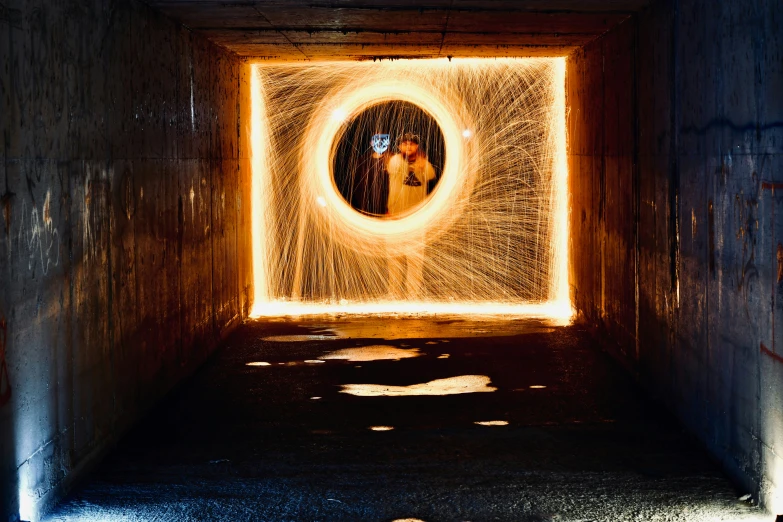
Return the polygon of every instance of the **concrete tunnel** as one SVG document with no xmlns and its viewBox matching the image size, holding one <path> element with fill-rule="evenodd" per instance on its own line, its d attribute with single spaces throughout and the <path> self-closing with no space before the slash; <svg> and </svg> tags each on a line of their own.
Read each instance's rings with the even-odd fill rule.
<svg viewBox="0 0 783 522">
<path fill-rule="evenodd" d="M 712 3 L 701 0 L 445 0 L 413 1 L 8 0 L 0 4 L 0 110 L 3 140 L 0 196 L 0 520 L 266 520 L 783 521 L 783 2 L 763 0 Z"/>
</svg>

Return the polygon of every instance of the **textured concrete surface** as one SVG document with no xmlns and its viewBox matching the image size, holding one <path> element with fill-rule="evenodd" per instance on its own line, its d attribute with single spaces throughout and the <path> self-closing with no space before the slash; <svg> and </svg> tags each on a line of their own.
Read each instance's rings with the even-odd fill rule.
<svg viewBox="0 0 783 522">
<path fill-rule="evenodd" d="M 584 317 L 606 335 L 622 362 L 668 405 L 734 475 L 778 513 L 783 513 L 783 344 L 781 322 L 783 306 L 783 214 L 780 199 L 783 175 L 783 5 L 778 0 L 715 4 L 692 0 L 657 3 L 571 56 L 568 68 L 568 86 L 574 303 Z"/>
<path fill-rule="evenodd" d="M 444 317 L 436 319 L 372 319 L 253 322 L 241 326 L 193 378 L 177 389 L 121 442 L 102 468 L 57 509 L 48 520 L 390 520 L 414 517 L 422 520 L 597 521 L 714 521 L 767 520 L 758 509 L 737 499 L 742 492 L 735 491 L 719 470 L 668 416 L 646 402 L 626 372 L 606 354 L 596 349 L 588 331 L 575 327 L 552 327 L 537 321 L 469 321 Z M 442 396 L 362 397 L 339 393 L 343 384 L 374 384 L 403 386 L 463 375 L 486 375 L 495 392 Z M 394 349 L 353 351 L 354 361 L 329 358 L 335 351 L 381 344 Z M 419 357 L 400 358 L 398 351 L 420 353 Z M 505 426 L 476 425 L 488 421 L 507 421 Z M 366 360 L 370 354 L 400 359 Z M 371 431 L 372 426 L 393 427 L 392 431 Z M 252 362 L 270 366 L 247 366 Z"/>
<path fill-rule="evenodd" d="M 232 2 L 201 0 L 146 0 L 149 4 L 217 43 L 242 56 L 266 60 L 298 61 L 393 58 L 432 58 L 452 56 L 563 56 L 596 38 L 646 4 L 648 0 L 455 0 L 429 0 L 425 2 L 413 0 L 372 1 L 356 0 L 325 1 L 279 0 L 260 2 Z"/>
<path fill-rule="evenodd" d="M 45 508 L 171 385 L 203 361 L 218 339 L 242 318 L 247 308 L 248 262 L 239 255 L 248 236 L 239 140 L 238 111 L 243 76 L 238 59 L 139 3 L 127 1 L 9 1 L 0 4 L 0 234 L 0 521 Z"/>
</svg>

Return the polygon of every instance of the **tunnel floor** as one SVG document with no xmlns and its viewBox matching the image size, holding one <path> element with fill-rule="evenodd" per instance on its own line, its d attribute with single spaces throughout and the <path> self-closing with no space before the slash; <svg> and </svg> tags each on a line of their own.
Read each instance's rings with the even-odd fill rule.
<svg viewBox="0 0 783 522">
<path fill-rule="evenodd" d="M 370 520 L 648 521 L 759 520 L 759 510 L 744 502 L 720 470 L 671 418 L 645 399 L 625 372 L 591 342 L 588 332 L 577 326 L 551 326 L 541 320 L 470 320 L 444 318 L 370 318 L 251 321 L 241 326 L 194 376 L 177 388 L 126 436 L 98 470 L 49 516 L 49 520 Z M 472 385 L 480 392 L 445 395 L 404 395 L 468 391 Z M 488 376 L 455 380 L 442 380 L 461 376 Z"/>
</svg>

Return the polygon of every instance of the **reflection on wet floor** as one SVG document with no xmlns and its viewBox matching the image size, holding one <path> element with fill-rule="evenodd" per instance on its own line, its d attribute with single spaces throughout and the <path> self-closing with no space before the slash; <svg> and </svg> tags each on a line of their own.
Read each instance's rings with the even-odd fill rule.
<svg viewBox="0 0 783 522">
<path fill-rule="evenodd" d="M 318 359 L 331 360 L 344 360 L 354 362 L 361 362 L 383 360 L 396 360 L 418 357 L 423 355 L 417 348 L 407 349 L 403 349 L 387 345 L 372 345 L 339 350 L 323 355 Z"/>
<path fill-rule="evenodd" d="M 494 420 L 490 421 L 477 421 L 473 423 L 479 425 L 484 426 L 507 426 L 508 422 L 507 421 L 497 420 Z"/>
<path fill-rule="evenodd" d="M 341 338 L 336 335 L 308 334 L 306 335 L 300 334 L 294 334 L 290 335 L 280 335 L 270 336 L 262 338 L 263 341 L 272 342 L 292 342 L 315 341 L 333 340 Z"/>
<path fill-rule="evenodd" d="M 424 319 L 409 319 L 397 322 L 390 322 L 388 318 L 368 318 L 363 321 L 347 322 L 343 321 L 330 326 L 325 330 L 319 329 L 319 333 L 329 332 L 340 338 L 385 339 L 389 340 L 398 339 L 432 338 L 436 335 L 441 338 L 439 342 L 449 342 L 442 337 L 455 338 L 486 337 L 488 334 L 494 337 L 503 337 L 523 334 L 544 333 L 550 333 L 555 330 L 551 321 L 542 320 L 538 321 L 518 321 L 506 319 L 487 319 L 479 323 L 487 328 L 476 328 L 476 321 L 470 321 L 460 318 L 444 317 L 440 320 Z"/>
<path fill-rule="evenodd" d="M 356 339 L 402 339 L 429 338 L 428 344 L 439 342 L 450 342 L 445 338 L 495 337 L 504 337 L 524 334 L 549 333 L 556 331 L 554 327 L 563 325 L 563 321 L 548 319 L 529 319 L 522 320 L 518 317 L 495 316 L 479 317 L 468 319 L 458 315 L 442 315 L 435 317 L 412 318 L 408 317 L 398 321 L 389 321 L 399 318 L 392 314 L 363 317 L 361 321 L 349 321 L 324 316 L 319 323 L 304 322 L 300 325 L 309 330 L 310 334 L 273 335 L 262 339 L 266 341 L 281 342 L 293 342 L 327 340 L 351 338 Z"/>
<path fill-rule="evenodd" d="M 303 361 L 295 361 L 281 362 L 275 363 L 279 366 L 284 366 L 288 367 L 306 365 L 319 364 L 323 364 L 326 362 L 324 360 L 312 359 L 308 359 Z M 263 367 L 272 366 L 272 363 L 267 362 L 255 361 L 245 363 L 246 366 L 257 367 Z"/>
<path fill-rule="evenodd" d="M 436 396 L 488 392 L 493 392 L 498 389 L 490 385 L 490 377 L 482 375 L 464 375 L 405 386 L 396 386 L 372 384 L 349 384 L 341 385 L 340 393 L 366 397 L 385 396 Z"/>
</svg>

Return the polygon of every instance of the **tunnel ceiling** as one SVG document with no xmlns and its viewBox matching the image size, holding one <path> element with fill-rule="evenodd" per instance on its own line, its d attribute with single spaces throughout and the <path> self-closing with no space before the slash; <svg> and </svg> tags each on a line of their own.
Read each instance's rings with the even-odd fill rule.
<svg viewBox="0 0 783 522">
<path fill-rule="evenodd" d="M 196 0 L 147 0 L 148 4 L 241 56 L 270 60 L 323 60 L 344 59 L 521 56 L 563 55 L 604 33 L 646 4 L 648 0 L 431 0 L 423 2 L 414 0 L 380 1 L 365 0 L 307 1 L 268 0 L 263 2 Z"/>
</svg>

